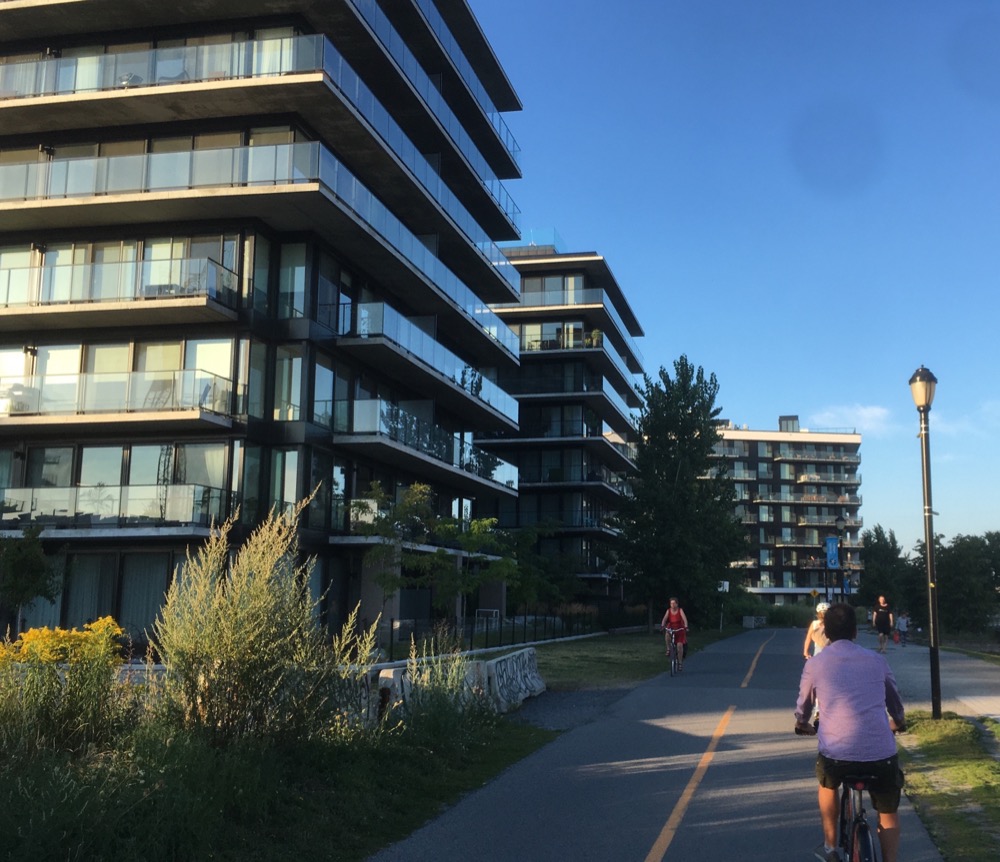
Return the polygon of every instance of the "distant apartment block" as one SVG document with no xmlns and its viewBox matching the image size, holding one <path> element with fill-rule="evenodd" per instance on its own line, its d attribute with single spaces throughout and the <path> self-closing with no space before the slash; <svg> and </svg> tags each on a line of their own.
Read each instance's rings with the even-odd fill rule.
<svg viewBox="0 0 1000 862">
<path fill-rule="evenodd" d="M 825 597 L 839 600 L 856 588 L 863 568 L 861 557 L 860 433 L 841 431 L 812 431 L 800 428 L 798 416 L 782 416 L 777 431 L 753 430 L 728 423 L 720 428 L 722 438 L 714 450 L 717 458 L 725 461 L 736 488 L 737 502 L 736 514 L 746 526 L 750 549 L 749 555 L 737 564 L 750 591 L 773 603 L 813 602 Z M 830 539 L 839 547 L 839 555 L 830 553 Z"/>
<path fill-rule="evenodd" d="M 428 589 L 403 590 L 386 603 L 362 560 L 367 540 L 352 530 L 350 503 L 367 497 L 376 481 L 395 498 L 417 481 L 431 486 L 439 513 L 465 518 L 517 497 L 517 467 L 476 446 L 474 437 L 518 428 L 518 404 L 497 381 L 513 379 L 521 342 L 489 304 L 518 302 L 521 278 L 497 243 L 519 238 L 518 211 L 504 181 L 520 177 L 519 150 L 503 116 L 521 105 L 466 0 L 129 0 L 20 0 L 0 3 L 0 530 L 9 537 L 37 524 L 47 547 L 66 556 L 59 600 L 28 609 L 29 624 L 74 626 L 110 613 L 137 639 L 150 627 L 173 575 L 216 522 L 238 513 L 241 531 L 317 491 L 301 522 L 301 548 L 316 559 L 313 587 L 332 626 L 360 601 L 363 616 L 421 617 L 432 606 Z"/>
<path fill-rule="evenodd" d="M 581 579 L 581 592 L 599 595 L 620 594 L 609 552 L 619 537 L 612 521 L 635 470 L 635 411 L 641 403 L 635 386 L 644 362 L 636 341 L 644 332 L 605 258 L 594 252 L 561 252 L 555 233 L 531 244 L 504 247 L 521 278 L 521 300 L 495 303 L 490 307 L 517 336 L 521 359 L 520 368 L 505 368 L 498 373 L 498 385 L 518 398 L 521 422 L 517 433 L 507 431 L 477 442 L 518 466 L 519 496 L 497 498 L 500 525 L 506 528 L 549 528 L 539 547 L 552 563 L 567 566 Z"/>
</svg>

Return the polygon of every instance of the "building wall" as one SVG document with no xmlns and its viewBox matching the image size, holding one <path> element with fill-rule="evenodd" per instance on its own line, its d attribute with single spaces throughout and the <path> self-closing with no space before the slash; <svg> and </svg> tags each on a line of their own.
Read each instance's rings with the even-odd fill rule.
<svg viewBox="0 0 1000 862">
<path fill-rule="evenodd" d="M 737 515 L 746 526 L 751 551 L 738 566 L 750 590 L 775 603 L 816 602 L 822 597 L 840 599 L 851 594 L 863 572 L 860 456 L 861 434 L 844 431 L 812 431 L 799 428 L 797 416 L 782 417 L 777 431 L 752 430 L 728 424 L 721 429 L 721 441 L 716 448 L 716 456 L 725 463 L 737 491 Z M 839 535 L 839 554 L 828 560 L 827 539 L 838 536 L 838 518 L 843 519 Z"/>
<path fill-rule="evenodd" d="M 64 548 L 69 562 L 59 603 L 35 615 L 70 627 L 110 612 L 140 637 L 176 567 L 219 520 L 238 515 L 240 536 L 274 507 L 284 511 L 316 491 L 301 520 L 301 547 L 317 557 L 315 595 L 325 593 L 331 626 L 340 623 L 352 600 L 365 599 L 364 617 L 382 610 L 369 585 L 352 582 L 362 550 L 351 530 L 350 502 L 367 496 L 376 480 L 393 497 L 415 481 L 432 485 L 440 514 L 468 513 L 517 493 L 517 469 L 471 445 L 474 435 L 517 427 L 517 402 L 495 382 L 501 370 L 517 365 L 517 338 L 485 306 L 490 301 L 517 299 L 520 279 L 495 242 L 517 237 L 517 209 L 504 182 L 520 177 L 517 146 L 501 114 L 520 105 L 466 4 L 359 0 L 212 0 L 171 3 L 45 2 L 0 6 L 0 527 L 10 536 L 35 523 L 49 548 Z"/>
</svg>

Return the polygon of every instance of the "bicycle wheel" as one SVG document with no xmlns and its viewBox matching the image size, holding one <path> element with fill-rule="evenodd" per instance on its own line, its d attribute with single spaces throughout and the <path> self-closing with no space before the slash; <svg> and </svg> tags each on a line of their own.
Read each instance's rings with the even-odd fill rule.
<svg viewBox="0 0 1000 862">
<path fill-rule="evenodd" d="M 677 643 L 671 643 L 670 648 L 670 673 L 671 677 L 675 676 L 677 672 Z"/>
<path fill-rule="evenodd" d="M 850 858 L 850 862 L 878 862 L 875 853 L 875 845 L 870 826 L 865 820 L 854 823 L 853 832 L 853 852 Z"/>
<path fill-rule="evenodd" d="M 840 813 L 838 834 L 840 847 L 843 851 L 844 858 L 850 860 L 852 856 L 852 823 L 855 815 L 852 792 L 845 781 L 842 787 L 840 806 Z"/>
</svg>

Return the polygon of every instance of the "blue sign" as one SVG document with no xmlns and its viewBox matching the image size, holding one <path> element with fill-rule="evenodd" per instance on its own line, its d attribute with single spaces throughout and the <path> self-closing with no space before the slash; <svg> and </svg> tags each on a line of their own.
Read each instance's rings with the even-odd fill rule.
<svg viewBox="0 0 1000 862">
<path fill-rule="evenodd" d="M 826 564 L 828 569 L 840 569 L 839 544 L 839 537 L 835 536 L 826 537 L 826 548 L 827 562 Z"/>
<path fill-rule="evenodd" d="M 845 574 L 843 581 L 843 595 L 851 595 L 851 588 L 850 577 Z"/>
</svg>

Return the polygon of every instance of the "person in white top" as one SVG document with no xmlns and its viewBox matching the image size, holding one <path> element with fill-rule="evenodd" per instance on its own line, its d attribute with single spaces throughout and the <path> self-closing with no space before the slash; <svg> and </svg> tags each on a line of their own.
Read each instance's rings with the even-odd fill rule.
<svg viewBox="0 0 1000 862">
<path fill-rule="evenodd" d="M 830 606 L 827 602 L 821 602 L 815 607 L 817 619 L 812 621 L 808 628 L 803 649 L 803 659 L 810 659 L 810 643 L 813 649 L 812 655 L 818 655 L 829 642 L 825 632 L 824 623 L 824 617 Z"/>
</svg>

